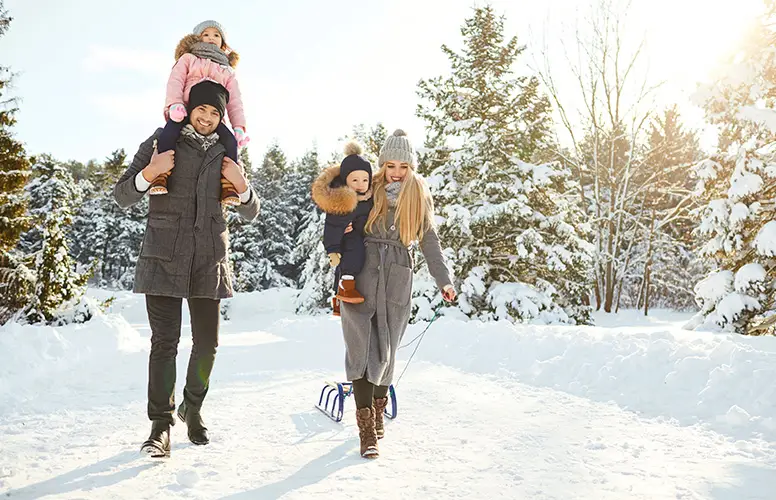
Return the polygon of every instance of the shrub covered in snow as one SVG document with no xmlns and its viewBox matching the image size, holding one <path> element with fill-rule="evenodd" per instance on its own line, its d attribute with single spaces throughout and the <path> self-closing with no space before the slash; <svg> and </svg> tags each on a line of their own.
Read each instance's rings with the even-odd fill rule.
<svg viewBox="0 0 776 500">
<path fill-rule="evenodd" d="M 742 333 L 758 333 L 773 332 L 776 322 L 773 284 L 776 260 L 776 205 L 774 201 L 776 188 L 776 121 L 762 118 L 774 116 L 774 91 L 776 87 L 776 55 L 773 51 L 773 35 L 770 27 L 776 17 L 776 3 L 771 5 L 747 43 L 725 69 L 718 81 L 701 88 L 698 96 L 706 108 L 707 116 L 721 128 L 720 153 L 698 164 L 695 171 L 699 179 L 697 192 L 707 202 L 699 211 L 700 223 L 699 232 L 706 239 L 701 252 L 715 263 L 716 270 L 695 287 L 696 300 L 701 310 L 693 325 L 713 326 Z"/>
</svg>

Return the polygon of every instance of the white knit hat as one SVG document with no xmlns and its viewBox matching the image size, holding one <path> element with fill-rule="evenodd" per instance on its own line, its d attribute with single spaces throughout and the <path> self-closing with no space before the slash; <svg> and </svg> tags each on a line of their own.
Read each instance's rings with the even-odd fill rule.
<svg viewBox="0 0 776 500">
<path fill-rule="evenodd" d="M 396 129 L 392 135 L 387 137 L 385 142 L 380 152 L 378 160 L 378 166 L 381 166 L 388 161 L 394 161 L 405 162 L 415 167 L 417 166 L 416 152 L 406 134 L 402 129 Z"/>
</svg>

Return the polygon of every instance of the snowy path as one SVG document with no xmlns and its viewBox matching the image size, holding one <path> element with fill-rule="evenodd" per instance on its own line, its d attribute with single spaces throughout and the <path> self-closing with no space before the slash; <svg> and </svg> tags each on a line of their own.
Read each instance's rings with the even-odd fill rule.
<svg viewBox="0 0 776 500">
<path fill-rule="evenodd" d="M 737 439 L 706 424 L 685 425 L 667 416 L 637 414 L 613 403 L 546 386 L 538 375 L 528 384 L 501 362 L 493 364 L 489 373 L 469 358 L 470 350 L 458 351 L 447 344 L 456 334 L 433 329 L 398 388 L 400 418 L 389 423 L 377 462 L 360 459 L 352 401 L 348 401 L 344 422 L 336 425 L 311 407 L 324 379 L 337 377 L 342 369 L 342 348 L 336 322 L 326 318 L 287 318 L 278 313 L 255 315 L 251 321 L 226 323 L 205 413 L 213 444 L 201 448 L 188 444 L 182 423 L 174 426 L 172 459 L 153 462 L 138 455 L 137 448 L 149 429 L 144 416 L 147 351 L 131 349 L 93 356 L 75 368 L 56 371 L 56 378 L 27 376 L 27 400 L 1 392 L 0 428 L 0 496 L 12 498 L 227 498 L 234 499 L 371 498 L 692 499 L 773 499 L 776 488 L 776 446 L 758 438 Z M 149 334 L 136 303 L 124 314 L 143 338 Z M 179 355 L 179 374 L 183 372 L 190 344 L 183 340 Z M 504 352 L 496 338 L 490 348 Z"/>
</svg>

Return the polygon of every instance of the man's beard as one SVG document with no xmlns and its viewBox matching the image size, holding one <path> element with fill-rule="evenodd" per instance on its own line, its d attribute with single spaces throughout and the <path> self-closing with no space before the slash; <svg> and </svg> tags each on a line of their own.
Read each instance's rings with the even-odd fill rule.
<svg viewBox="0 0 776 500">
<path fill-rule="evenodd" d="M 206 128 L 202 127 L 198 122 L 195 121 L 191 123 L 194 128 L 196 132 L 204 136 L 208 136 L 214 132 L 218 126 L 218 123 L 214 124 L 210 127 Z"/>
</svg>

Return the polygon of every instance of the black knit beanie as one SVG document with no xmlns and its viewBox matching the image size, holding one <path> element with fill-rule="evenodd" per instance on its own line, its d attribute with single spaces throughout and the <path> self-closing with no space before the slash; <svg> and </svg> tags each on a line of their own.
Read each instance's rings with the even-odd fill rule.
<svg viewBox="0 0 776 500">
<path fill-rule="evenodd" d="M 371 187 L 372 179 L 372 167 L 370 162 L 361 156 L 363 150 L 359 144 L 353 141 L 346 144 L 345 151 L 346 156 L 342 161 L 340 167 L 340 178 L 343 184 L 346 184 L 347 178 L 350 173 L 361 170 L 367 172 L 369 177 L 369 184 Z"/>
<path fill-rule="evenodd" d="M 226 88 L 219 84 L 208 80 L 199 83 L 193 86 L 190 91 L 188 109 L 189 115 L 197 107 L 201 105 L 211 105 L 217 109 L 223 119 L 226 113 L 226 106 L 229 101 L 229 93 Z"/>
</svg>

